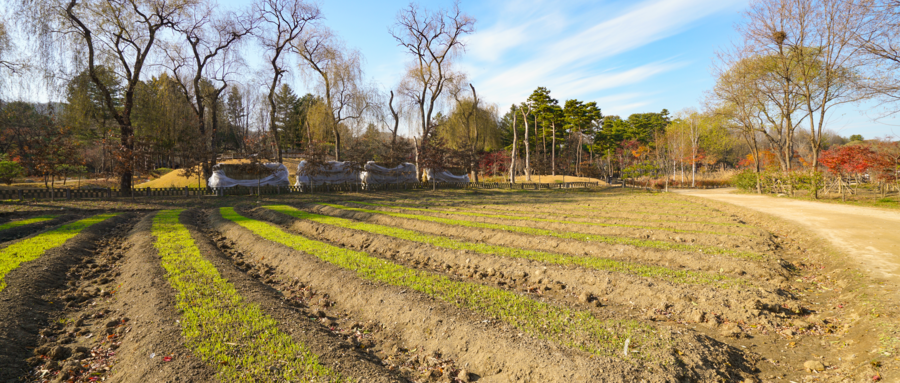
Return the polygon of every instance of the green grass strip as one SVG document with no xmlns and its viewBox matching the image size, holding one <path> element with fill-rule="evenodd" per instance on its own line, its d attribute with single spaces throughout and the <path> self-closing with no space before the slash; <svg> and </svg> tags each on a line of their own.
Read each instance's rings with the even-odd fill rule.
<svg viewBox="0 0 900 383">
<path fill-rule="evenodd" d="M 370 203 L 355 201 L 346 201 L 356 204 L 412 211 L 417 211 L 435 213 L 442 213 L 456 215 L 513 220 L 524 221 L 557 223 L 577 225 L 608 227 L 616 227 L 675 232 L 680 233 L 709 234 L 716 235 L 739 236 L 744 236 L 743 234 L 739 234 L 693 230 L 684 230 L 673 228 L 642 226 L 638 225 L 616 224 L 589 222 L 583 222 L 519 216 L 477 213 L 471 212 L 451 212 L 431 209 L 407 207 L 403 206 L 394 206 L 383 204 Z"/>
<path fill-rule="evenodd" d="M 156 238 L 154 245 L 158 251 L 169 282 L 177 291 L 177 308 L 183 311 L 182 332 L 189 347 L 215 368 L 219 379 L 226 382 L 323 381 L 338 381 L 343 380 L 337 373 L 319 363 L 318 357 L 303 345 L 295 343 L 291 337 L 277 329 L 277 321 L 262 312 L 258 305 L 246 301 L 239 295 L 234 286 L 222 277 L 212 263 L 203 258 L 188 229 L 178 222 L 181 210 L 165 210 L 158 213 L 153 220 L 152 233 Z"/>
<path fill-rule="evenodd" d="M 536 214 L 561 215 L 580 218 L 600 220 L 628 220 L 629 218 L 625 217 L 621 217 L 594 215 L 586 215 L 558 210 L 551 212 L 540 210 L 526 211 L 510 209 L 502 209 L 495 207 L 483 207 L 482 209 L 491 210 L 497 214 L 505 216 L 509 214 Z M 669 224 L 696 224 L 720 226 L 745 227 L 749 227 L 748 225 L 736 223 L 728 222 L 692 221 L 649 219 L 639 219 L 643 222 L 649 222 Z M 437 205 L 429 208 L 432 211 L 441 212 L 445 212 L 449 214 L 456 214 L 456 211 L 445 209 L 456 209 L 471 212 L 477 212 L 478 209 L 470 207 L 464 207 L 452 205 Z M 668 228 L 655 226 L 650 228 L 664 230 L 669 230 Z M 578 207 L 582 212 L 585 208 Z M 617 225 L 622 226 L 619 224 L 610 224 Z"/>
<path fill-rule="evenodd" d="M 331 203 L 320 203 L 318 204 L 343 210 L 385 215 L 393 217 L 426 221 L 450 225 L 467 227 L 491 229 L 534 235 L 550 236 L 565 239 L 571 239 L 586 242 L 597 242 L 666 250 L 691 251 L 698 251 L 710 254 L 717 254 L 751 260 L 762 260 L 766 258 L 762 255 L 749 252 L 742 252 L 710 246 L 690 245 L 654 240 L 645 240 L 622 237 L 607 236 L 570 232 L 559 232 L 543 229 L 527 227 L 486 223 L 419 215 L 408 214 L 350 207 Z"/>
<path fill-rule="evenodd" d="M 36 223 L 45 222 L 53 219 L 58 216 L 52 215 L 44 215 L 46 216 L 41 216 L 11 221 L 6 223 L 0 224 L 0 231 Z"/>
<path fill-rule="evenodd" d="M 625 341 L 630 337 L 632 346 L 653 348 L 666 347 L 660 341 L 653 328 L 633 320 L 599 320 L 588 311 L 574 310 L 542 302 L 502 289 L 479 284 L 455 281 L 443 275 L 409 268 L 360 252 L 337 247 L 286 232 L 273 225 L 242 216 L 229 207 L 221 207 L 220 211 L 223 217 L 236 223 L 263 238 L 315 256 L 334 265 L 356 272 L 360 278 L 415 290 L 456 306 L 498 319 L 536 337 L 556 342 L 594 354 L 611 356 L 621 351 Z"/>
<path fill-rule="evenodd" d="M 639 264 L 589 256 L 571 256 L 531 250 L 527 250 L 486 244 L 461 241 L 445 237 L 420 233 L 412 230 L 360 222 L 342 218 L 306 212 L 286 205 L 277 205 L 264 208 L 301 219 L 308 220 L 323 224 L 373 233 L 456 250 L 470 250 L 478 253 L 531 260 L 558 265 L 575 265 L 590 269 L 601 270 L 649 278 L 653 278 L 681 284 L 703 284 L 727 287 L 734 285 L 744 285 L 743 281 L 728 276 L 690 271 L 673 270 L 665 267 Z"/>
<path fill-rule="evenodd" d="M 62 245 L 68 240 L 74 237 L 88 227 L 120 214 L 118 213 L 108 213 L 94 216 L 64 225 L 52 230 L 22 241 L 14 243 L 0 250 L 0 291 L 4 290 L 7 283 L 3 280 L 9 272 L 17 268 L 23 263 L 37 259 L 47 251 Z"/>
</svg>

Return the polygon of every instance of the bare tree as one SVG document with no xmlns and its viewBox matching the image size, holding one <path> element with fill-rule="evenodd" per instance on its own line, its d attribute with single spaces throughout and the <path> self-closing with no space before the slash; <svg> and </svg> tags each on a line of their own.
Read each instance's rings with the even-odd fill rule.
<svg viewBox="0 0 900 383">
<path fill-rule="evenodd" d="M 269 128 L 275 143 L 278 163 L 283 161 L 279 135 L 276 126 L 276 105 L 275 96 L 278 86 L 287 70 L 286 57 L 291 51 L 309 24 L 322 18 L 321 12 L 316 5 L 307 3 L 300 0 L 258 0 L 253 4 L 254 13 L 260 24 L 255 33 L 266 54 L 266 62 L 271 68 L 271 80 L 268 84 L 267 100 L 269 105 L 268 118 Z"/>
<path fill-rule="evenodd" d="M 868 73 L 870 81 L 866 81 L 862 84 L 870 91 L 880 96 L 885 103 L 889 105 L 887 115 L 890 116 L 900 112 L 896 102 L 900 101 L 900 0 L 874 0 L 871 5 L 869 23 L 854 37 L 854 45 L 861 48 L 867 65 L 878 68 L 878 72 Z"/>
<path fill-rule="evenodd" d="M 174 26 L 184 40 L 188 53 L 183 55 L 179 49 L 171 49 L 166 52 L 171 64 L 170 68 L 184 96 L 191 106 L 198 121 L 200 137 L 207 137 L 206 151 L 210 156 L 202 163 L 203 176 L 208 178 L 216 162 L 217 112 L 218 101 L 228 84 L 227 79 L 229 68 L 234 62 L 229 54 L 245 36 L 249 35 L 254 29 L 254 19 L 247 14 L 239 15 L 232 13 L 217 14 L 214 4 L 206 1 L 193 9 L 185 23 Z M 208 120 L 206 115 L 207 102 L 213 110 Z M 210 85 L 201 84 L 205 79 Z"/>
<path fill-rule="evenodd" d="M 761 193 L 761 184 L 760 180 L 761 162 L 758 136 L 764 129 L 765 119 L 760 109 L 761 104 L 757 102 L 758 98 L 754 94 L 753 75 L 743 68 L 740 62 L 732 66 L 724 69 L 719 69 L 717 82 L 710 94 L 710 103 L 716 105 L 717 114 L 726 120 L 730 129 L 736 132 L 747 144 L 753 157 L 755 170 L 757 174 L 757 193 Z"/>
<path fill-rule="evenodd" d="M 398 103 L 398 106 L 395 110 L 394 103 L 395 95 L 393 91 L 394 90 L 390 90 L 390 96 L 387 106 L 388 104 L 389 111 L 392 117 L 393 125 L 391 129 L 391 150 L 393 151 L 394 146 L 395 146 L 398 134 L 400 119 L 403 112 L 402 103 Z"/>
<path fill-rule="evenodd" d="M 23 14 L 42 45 L 40 50 L 53 51 L 53 46 L 68 43 L 79 48 L 78 62 L 85 63 L 90 78 L 99 91 L 104 105 L 119 127 L 120 137 L 117 172 L 120 177 L 120 191 L 127 192 L 131 190 L 135 163 L 135 135 L 131 117 L 135 99 L 135 92 L 151 53 L 163 31 L 178 23 L 181 15 L 194 5 L 194 1 L 130 0 L 81 1 L 71 0 L 63 2 L 51 1 L 27 1 L 22 1 Z M 124 82 L 121 105 L 113 100 L 113 91 L 99 77 L 104 65 L 113 69 Z M 59 62 L 47 60 L 45 66 L 55 66 Z M 46 68 L 50 72 L 57 68 Z"/>
<path fill-rule="evenodd" d="M 300 66 L 307 78 L 312 80 L 318 90 L 323 95 L 329 118 L 328 122 L 335 139 L 335 159 L 341 162 L 341 137 L 339 127 L 345 120 L 359 120 L 371 105 L 371 93 L 363 83 L 362 60 L 359 51 L 349 49 L 326 28 L 319 26 L 294 44 L 304 63 Z"/>
<path fill-rule="evenodd" d="M 531 181 L 530 153 L 529 140 L 528 115 L 532 113 L 532 108 L 530 104 L 526 102 L 521 105 L 519 109 L 523 116 L 523 120 L 525 127 L 524 146 L 525 144 L 525 173 L 526 181 Z"/>
<path fill-rule="evenodd" d="M 796 36 L 790 36 L 786 31 L 791 29 L 792 20 L 791 9 L 780 4 L 778 0 L 760 0 L 755 2 L 746 13 L 747 24 L 738 29 L 744 40 L 742 45 L 735 52 L 722 54 L 731 63 L 741 62 L 753 79 L 746 84 L 755 88 L 753 94 L 768 125 L 762 132 L 772 147 L 777 148 L 779 153 L 778 158 L 783 170 L 791 171 L 794 153 L 794 132 L 807 116 L 803 107 L 803 101 L 799 86 L 802 55 L 792 49 L 795 44 Z"/>
<path fill-rule="evenodd" d="M 5 20 L 0 19 L 0 69 L 4 69 L 14 73 L 18 72 L 22 67 L 22 65 L 6 59 L 13 46 L 6 28 Z"/>
<path fill-rule="evenodd" d="M 475 19 L 461 12 L 457 2 L 450 11 L 442 10 L 431 12 L 422 9 L 412 2 L 407 8 L 398 13 L 396 23 L 390 32 L 395 39 L 413 58 L 409 66 L 406 77 L 405 95 L 414 102 L 418 110 L 421 133 L 421 141 L 417 143 L 417 153 L 419 144 L 425 146 L 435 126 L 432 120 L 436 107 L 444 93 L 446 84 L 458 75 L 452 71 L 453 58 L 465 47 L 461 37 L 474 31 Z M 421 178 L 422 169 L 417 159 L 417 178 Z"/>
<path fill-rule="evenodd" d="M 869 25 L 872 2 L 868 0 L 778 0 L 779 10 L 787 20 L 785 34 L 785 46 L 798 56 L 797 63 L 799 75 L 796 79 L 798 91 L 809 126 L 809 139 L 811 162 L 814 170 L 818 168 L 818 159 L 822 144 L 823 133 L 828 112 L 836 106 L 857 101 L 867 96 L 855 84 L 855 79 L 864 69 L 859 50 L 853 42 Z M 817 195 L 817 188 L 813 187 L 813 195 Z"/>
<path fill-rule="evenodd" d="M 509 173 L 510 171 L 509 180 L 510 183 L 515 183 L 516 170 L 517 150 L 517 143 L 518 139 L 517 132 L 517 115 L 513 109 L 513 122 L 511 128 L 513 131 L 513 136 L 512 149 L 510 159 Z"/>
<path fill-rule="evenodd" d="M 452 88 L 450 92 L 456 102 L 457 108 L 462 109 L 465 137 L 465 144 L 463 149 L 466 165 L 470 173 L 470 179 L 474 182 L 478 182 L 478 161 L 477 157 L 479 136 L 477 115 L 479 102 L 478 96 L 473 84 L 468 84 L 472 94 L 471 106 L 466 109 L 465 94 L 465 88 L 456 83 Z"/>
</svg>

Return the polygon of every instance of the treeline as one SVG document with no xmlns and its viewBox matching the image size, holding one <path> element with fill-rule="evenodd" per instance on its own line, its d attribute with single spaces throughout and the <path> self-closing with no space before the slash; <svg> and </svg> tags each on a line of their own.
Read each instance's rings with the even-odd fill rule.
<svg viewBox="0 0 900 383">
<path fill-rule="evenodd" d="M 770 157 L 788 181 L 788 192 L 792 193 L 795 186 L 802 185 L 815 197 L 824 186 L 822 166 L 841 177 L 835 166 L 823 160 L 823 153 L 834 140 L 826 127 L 836 108 L 868 101 L 882 103 L 885 115 L 896 115 L 900 84 L 900 55 L 896 49 L 900 36 L 900 2 L 893 0 L 760 0 L 752 3 L 744 15 L 744 24 L 737 26 L 741 37 L 731 48 L 720 51 L 716 69 L 717 83 L 709 93 L 708 113 L 722 118 L 751 151 L 752 167 L 757 174 L 765 168 L 764 158 Z M 872 171 L 897 181 L 900 163 L 882 162 L 883 168 Z M 895 138 L 884 140 L 882 152 L 889 152 L 899 145 Z M 756 190 L 762 191 L 762 177 L 757 176 Z"/>
<path fill-rule="evenodd" d="M 0 23 L 0 68 L 19 82 L 12 85 L 27 88 L 39 77 L 47 87 L 42 93 L 63 96 L 50 109 L 11 101 L 0 103 L 4 114 L 15 114 L 3 120 L 2 133 L 9 136 L 18 130 L 41 130 L 32 135 L 62 137 L 70 153 L 54 156 L 89 166 L 90 170 L 118 175 L 121 190 L 130 190 L 133 176 L 159 166 L 176 166 L 189 170 L 197 168 L 206 177 L 223 153 L 282 162 L 285 155 L 303 155 L 327 147 L 328 155 L 337 160 L 381 160 L 389 164 L 409 160 L 435 168 L 445 162 L 433 153 L 439 122 L 445 135 L 458 120 L 448 102 L 471 105 L 465 121 L 477 124 L 492 107 L 478 104 L 474 88 L 454 64 L 463 47 L 462 37 L 473 32 L 475 20 L 457 8 L 429 10 L 414 3 L 400 10 L 389 33 L 410 58 L 403 80 L 386 90 L 379 89 L 363 74 L 361 53 L 349 47 L 326 24 L 317 4 L 300 0 L 258 0 L 237 10 L 225 10 L 213 1 L 57 1 L 23 0 L 11 2 L 12 14 L 21 21 L 13 26 Z M 52 156 L 37 153 L 38 139 L 9 145 L 3 152 L 22 164 L 29 174 L 55 178 L 58 169 Z M 310 93 L 299 97 L 286 83 L 285 78 L 302 78 Z M 242 59 L 247 55 L 259 55 L 262 61 L 252 68 Z M 401 135 L 400 123 L 409 126 L 414 139 Z M 44 139 L 39 146 L 58 152 Z M 466 147 L 484 150 L 473 142 Z M 493 125 L 481 123 L 482 130 Z"/>
<path fill-rule="evenodd" d="M 364 76 L 361 54 L 343 42 L 314 3 L 297 0 L 257 0 L 241 9 L 223 11 L 214 1 L 75 1 L 19 0 L 13 3 L 14 14 L 22 21 L 14 28 L 0 24 L 0 68 L 23 87 L 40 75 L 48 92 L 60 101 L 45 105 L 0 101 L 0 151 L 22 166 L 26 173 L 47 178 L 87 171 L 118 175 L 120 189 L 129 190 L 134 174 L 166 166 L 207 175 L 223 154 L 282 162 L 285 156 L 348 161 L 359 166 L 371 159 L 390 167 L 406 160 L 416 164 L 419 179 L 426 168 L 467 172 L 474 181 L 481 175 L 515 179 L 537 175 L 570 175 L 654 179 L 665 184 L 695 185 L 699 172 L 748 167 L 757 172 L 776 166 L 782 172 L 810 171 L 818 175 L 823 152 L 848 143 L 826 126 L 835 107 L 872 100 L 882 101 L 887 114 L 897 112 L 895 100 L 900 99 L 900 57 L 893 48 L 900 40 L 900 13 L 897 0 L 760 0 L 751 4 L 739 29 L 741 40 L 719 54 L 715 67 L 716 85 L 708 91 L 700 109 L 664 110 L 621 116 L 603 114 L 602 105 L 586 100 L 556 99 L 546 87 L 538 87 L 528 98 L 504 110 L 482 99 L 456 63 L 464 50 L 464 37 L 474 32 L 475 20 L 457 7 L 429 10 L 413 3 L 399 11 L 389 32 L 408 59 L 402 80 L 383 90 Z M 309 92 L 298 92 L 285 81 L 290 77 L 302 78 Z M 246 54 L 262 57 L 256 68 L 243 61 Z M 879 172 L 897 175 L 896 163 Z M 898 143 L 883 139 L 887 148 Z"/>
</svg>

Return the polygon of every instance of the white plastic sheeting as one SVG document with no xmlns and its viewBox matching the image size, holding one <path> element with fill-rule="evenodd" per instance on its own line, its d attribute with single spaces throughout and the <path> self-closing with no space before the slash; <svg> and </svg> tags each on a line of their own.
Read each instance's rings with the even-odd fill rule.
<svg viewBox="0 0 900 383">
<path fill-rule="evenodd" d="M 363 183 L 370 184 L 389 184 L 412 182 L 416 182 L 416 168 L 414 164 L 410 163 L 405 163 L 393 168 L 388 168 L 378 165 L 373 161 L 368 161 L 364 167 L 365 171 L 361 172 L 360 177 Z"/>
<path fill-rule="evenodd" d="M 318 171 L 312 176 L 302 175 L 304 169 L 308 166 L 305 159 L 298 164 L 297 175 L 295 186 L 314 185 L 353 183 L 360 183 L 360 174 L 357 170 L 352 170 L 349 162 L 328 161 L 324 167 Z"/>
<path fill-rule="evenodd" d="M 425 172 L 426 177 L 428 181 L 434 180 L 438 182 L 451 182 L 456 183 L 460 182 L 469 183 L 470 180 L 468 175 L 462 175 L 458 176 L 454 175 L 448 171 L 433 172 L 432 169 L 426 169 Z"/>
<path fill-rule="evenodd" d="M 237 186 L 255 187 L 258 186 L 290 186 L 288 169 L 282 163 L 266 163 L 262 164 L 272 173 L 259 179 L 237 179 L 229 177 L 226 173 L 229 166 L 228 164 L 218 164 L 213 167 L 213 172 L 207 183 L 208 187 L 215 188 L 227 188 Z"/>
</svg>

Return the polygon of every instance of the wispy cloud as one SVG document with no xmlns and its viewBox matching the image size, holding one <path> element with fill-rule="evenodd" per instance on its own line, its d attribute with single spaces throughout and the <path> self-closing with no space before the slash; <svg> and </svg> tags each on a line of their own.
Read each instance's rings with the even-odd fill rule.
<svg viewBox="0 0 900 383">
<path fill-rule="evenodd" d="M 698 20 L 735 7 L 736 0 L 648 0 L 632 5 L 602 5 L 568 4 L 560 6 L 558 2 L 535 1 L 528 7 L 517 7 L 509 3 L 503 4 L 503 15 L 493 24 L 476 33 L 471 39 L 464 66 L 483 95 L 503 106 L 524 100 L 536 86 L 545 86 L 551 89 L 556 97 L 567 98 L 594 99 L 605 96 L 602 92 L 647 81 L 652 77 L 687 66 L 690 62 L 649 55 L 632 55 L 632 51 L 687 30 Z M 636 107 L 647 102 L 631 102 L 621 106 Z M 625 53 L 636 57 L 620 58 Z"/>
</svg>

